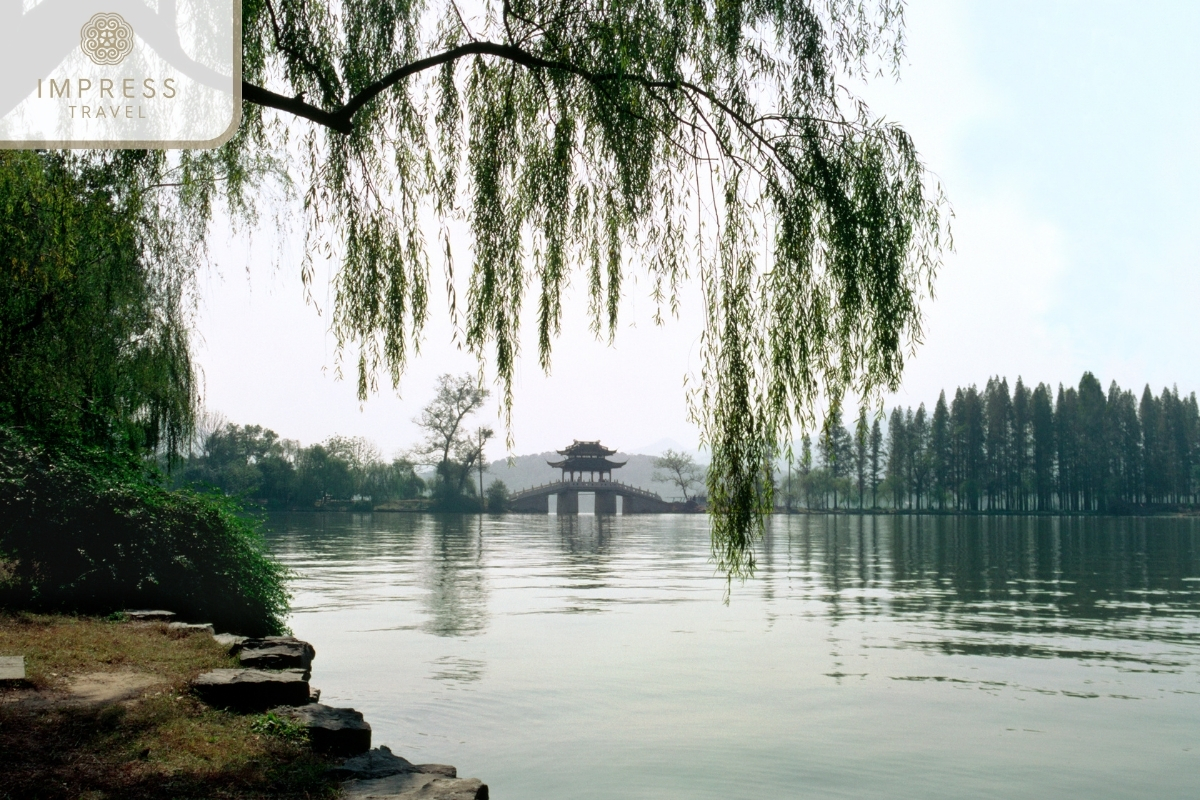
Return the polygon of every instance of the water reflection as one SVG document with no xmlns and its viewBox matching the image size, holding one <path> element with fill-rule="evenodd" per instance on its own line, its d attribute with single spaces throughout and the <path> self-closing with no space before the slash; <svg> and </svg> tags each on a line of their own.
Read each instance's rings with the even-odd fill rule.
<svg viewBox="0 0 1200 800">
<path fill-rule="evenodd" d="M 268 516 L 268 546 L 299 578 L 293 585 L 293 610 L 302 611 L 314 603 L 327 609 L 359 606 L 394 596 L 397 571 L 394 565 L 408 563 L 418 546 L 421 530 L 419 526 L 388 524 L 389 520 L 381 515 L 338 513 L 295 513 Z"/>
<path fill-rule="evenodd" d="M 834 601 L 850 594 L 866 600 L 870 589 L 886 585 L 895 602 L 888 610 L 934 609 L 949 612 L 968 604 L 1016 604 L 1023 619 L 1074 617 L 1108 619 L 1164 613 L 1177 606 L 1194 607 L 1200 566 L 1200 535 L 1193 521 L 1115 518 L 847 517 L 806 517 L 789 525 L 789 556 L 819 574 Z"/>
<path fill-rule="evenodd" d="M 428 613 L 422 630 L 438 636 L 465 636 L 479 634 L 485 629 L 488 617 L 488 596 L 484 563 L 484 538 L 483 519 L 475 516 L 439 515 L 431 518 L 430 553 L 421 574 L 426 592 L 424 603 Z"/>
<path fill-rule="evenodd" d="M 1129 518 L 897 517 L 812 516 L 778 521 L 775 528 L 787 531 L 786 555 L 800 592 L 813 592 L 824 601 L 826 615 L 835 623 L 846 616 L 885 616 L 930 626 L 940 635 L 897 642 L 897 646 L 936 649 L 947 654 L 1092 659 L 1172 665 L 1175 659 L 1128 652 L 1128 645 L 1108 646 L 1103 641 L 1178 643 L 1193 641 L 1200 602 L 1200 533 L 1192 520 Z"/>
<path fill-rule="evenodd" d="M 552 531 L 556 532 L 563 552 L 577 563 L 600 566 L 608 555 L 612 537 L 612 522 L 602 516 L 571 515 L 549 517 L 548 525 Z"/>
<path fill-rule="evenodd" d="M 978 655 L 1121 659 L 1097 640 L 1189 642 L 1200 605 L 1200 526 L 1191 519 L 800 515 L 773 519 L 760 546 L 757 577 L 732 589 L 733 604 L 750 595 L 763 599 L 768 627 L 782 610 L 800 614 L 796 600 L 813 601 L 832 626 L 832 641 L 842 620 L 886 617 L 918 623 L 930 635 L 894 642 L 899 647 L 936 648 L 943 652 Z M 299 584 L 317 591 L 325 608 L 367 603 L 390 597 L 412 597 L 423 610 L 418 629 L 438 637 L 472 637 L 486 631 L 494 583 L 525 592 L 529 603 L 504 613 L 601 613 L 618 605 L 710 601 L 716 576 L 708 559 L 707 522 L 703 517 L 633 517 L 545 516 L 486 518 L 451 515 L 328 515 L 272 518 L 271 548 L 297 571 L 314 579 Z"/>
</svg>

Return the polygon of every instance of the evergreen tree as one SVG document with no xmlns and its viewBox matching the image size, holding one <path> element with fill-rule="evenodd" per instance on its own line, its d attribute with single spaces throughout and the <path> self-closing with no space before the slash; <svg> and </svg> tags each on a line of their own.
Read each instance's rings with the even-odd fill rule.
<svg viewBox="0 0 1200 800">
<path fill-rule="evenodd" d="M 986 461 L 985 454 L 985 437 L 983 401 L 976 387 L 972 384 L 963 392 L 962 415 L 961 424 L 962 468 L 963 476 L 962 489 L 965 499 L 965 508 L 974 511 L 980 510 L 985 478 Z"/>
<path fill-rule="evenodd" d="M 988 509 L 993 510 L 1006 506 L 1010 458 L 1012 407 L 1007 381 L 997 377 L 988 380 L 984 393 L 985 457 L 985 487 Z"/>
<path fill-rule="evenodd" d="M 839 490 L 852 469 L 853 453 L 850 436 L 842 425 L 841 409 L 835 403 L 827 415 L 819 444 L 819 449 L 823 466 L 830 475 L 834 509 L 839 508 Z M 850 501 L 848 495 L 845 500 Z"/>
<path fill-rule="evenodd" d="M 868 425 L 865 406 L 862 406 L 857 420 L 854 438 L 854 464 L 858 497 L 859 510 L 864 508 L 866 486 L 867 480 L 867 472 L 869 465 L 869 448 L 870 430 Z"/>
<path fill-rule="evenodd" d="M 1181 477 L 1184 482 L 1184 493 L 1189 504 L 1195 504 L 1199 482 L 1197 474 L 1200 470 L 1200 404 L 1198 404 L 1196 395 L 1193 391 L 1182 404 L 1182 434 L 1187 444 L 1186 462 L 1181 467 Z"/>
<path fill-rule="evenodd" d="M 1165 388 L 1157 398 L 1146 386 L 1140 401 L 1113 381 L 1106 395 L 1093 373 L 1084 372 L 1077 387 L 1059 387 L 1055 398 L 1049 385 L 1040 382 L 1031 392 L 1019 376 L 1010 396 L 1007 379 L 994 375 L 981 393 L 973 386 L 957 389 L 949 406 L 942 391 L 929 419 L 922 403 L 917 409 L 893 408 L 888 426 L 887 482 L 895 509 L 950 508 L 975 511 L 1112 511 L 1143 506 L 1195 504 L 1200 490 L 1200 406 L 1194 393 L 1185 397 L 1175 388 Z"/>
<path fill-rule="evenodd" d="M 798 472 L 805 499 L 805 508 L 812 508 L 812 498 L 811 475 L 813 467 L 813 462 L 811 436 L 805 432 L 802 437 L 802 444 L 801 457 L 798 466 Z"/>
<path fill-rule="evenodd" d="M 1135 505 L 1141 502 L 1141 472 L 1142 468 L 1141 431 L 1137 413 L 1137 402 L 1132 392 L 1122 392 L 1114 380 L 1110 386 L 1107 404 L 1108 413 L 1107 448 L 1109 455 L 1110 471 L 1107 494 L 1116 501 L 1110 500 L 1110 509 L 1121 505 Z"/>
<path fill-rule="evenodd" d="M 1013 509 L 1024 511 L 1029 509 L 1029 496 L 1032 482 L 1031 467 L 1031 412 L 1031 394 L 1019 376 L 1013 389 L 1012 408 L 1012 419 L 1010 452 L 1011 462 L 1009 481 L 1014 502 Z"/>
<path fill-rule="evenodd" d="M 888 426 L 888 443 L 887 480 L 891 487 L 893 498 L 893 508 L 900 509 L 904 507 L 904 499 L 907 494 L 907 486 L 905 480 L 905 466 L 908 456 L 904 412 L 900 407 L 896 407 L 891 413 Z"/>
<path fill-rule="evenodd" d="M 1074 511 L 1079 510 L 1078 479 L 1077 471 L 1078 463 L 1077 455 L 1078 437 L 1077 423 L 1078 409 L 1078 395 L 1074 388 L 1064 389 L 1060 383 L 1055 406 L 1055 438 L 1057 446 L 1057 484 L 1060 509 Z"/>
<path fill-rule="evenodd" d="M 1105 492 L 1110 467 L 1109 463 L 1106 396 L 1099 382 L 1091 372 L 1085 372 L 1080 381 L 1078 390 L 1077 441 L 1075 448 L 1076 462 L 1077 490 L 1080 494 L 1080 506 L 1082 510 L 1093 511 L 1107 507 Z"/>
<path fill-rule="evenodd" d="M 929 453 L 929 426 L 925 407 L 923 402 L 911 417 L 911 421 L 908 425 L 909 474 L 912 496 L 912 508 L 920 510 L 928 498 L 931 459 Z"/>
<path fill-rule="evenodd" d="M 873 421 L 870 436 L 870 475 L 872 498 L 872 508 L 878 508 L 878 500 L 877 493 L 881 475 L 882 459 L 886 454 L 882 451 L 883 439 L 879 418 L 877 416 Z"/>
<path fill-rule="evenodd" d="M 946 401 L 945 391 L 941 391 L 932 417 L 929 449 L 931 468 L 931 482 L 933 489 L 933 498 L 939 510 L 945 510 L 947 500 L 953 492 L 952 473 L 952 451 L 950 413 Z"/>
<path fill-rule="evenodd" d="M 1160 405 L 1151 392 L 1149 385 L 1145 385 L 1139 407 L 1139 421 L 1143 437 L 1143 488 L 1144 502 L 1148 504 L 1162 502 L 1164 459 Z"/>
<path fill-rule="evenodd" d="M 967 450 L 966 433 L 966 392 L 960 387 L 955 390 L 955 395 L 950 407 L 951 477 L 956 510 L 964 510 L 967 506 L 967 495 L 966 484 L 967 480 L 966 457 Z"/>
<path fill-rule="evenodd" d="M 1036 506 L 1038 510 L 1044 511 L 1052 509 L 1053 496 L 1055 489 L 1055 463 L 1057 448 L 1055 437 L 1054 413 L 1051 398 L 1051 389 L 1047 384 L 1039 383 L 1031 397 L 1032 467 Z"/>
<path fill-rule="evenodd" d="M 1165 390 L 1162 401 L 1164 422 L 1166 427 L 1165 437 L 1168 442 L 1170 502 L 1176 504 L 1191 502 L 1193 494 L 1193 472 L 1196 455 L 1196 435 L 1195 398 L 1182 398 L 1176 386 L 1169 391 Z"/>
</svg>

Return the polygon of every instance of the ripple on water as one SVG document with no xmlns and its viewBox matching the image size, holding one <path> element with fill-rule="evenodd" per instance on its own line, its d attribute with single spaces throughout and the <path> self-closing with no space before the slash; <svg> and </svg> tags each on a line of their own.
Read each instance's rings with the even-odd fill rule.
<svg viewBox="0 0 1200 800">
<path fill-rule="evenodd" d="M 774 519 L 759 552 L 757 576 L 729 586 L 710 564 L 707 522 L 703 517 L 455 517 L 345 514 L 272 517 L 269 546 L 298 575 L 292 627 L 318 647 L 313 679 L 330 698 L 367 712 L 377 739 L 416 761 L 451 763 L 488 781 L 496 798 L 781 797 L 927 798 L 1080 796 L 1114 798 L 1200 795 L 1200 530 L 1192 520 L 805 516 Z"/>
</svg>

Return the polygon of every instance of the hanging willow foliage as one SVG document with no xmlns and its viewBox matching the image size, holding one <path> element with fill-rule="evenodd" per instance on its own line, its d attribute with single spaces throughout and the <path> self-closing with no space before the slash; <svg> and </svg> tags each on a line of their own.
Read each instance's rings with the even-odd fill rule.
<svg viewBox="0 0 1200 800">
<path fill-rule="evenodd" d="M 72 438 L 87 444 L 144 452 L 160 448 L 173 455 L 187 447 L 197 397 L 189 346 L 191 268 L 194 261 L 183 247 L 200 241 L 200 231 L 147 197 L 165 162 L 161 154 L 138 152 L 83 155 L 7 150 L 0 154 L 0 423 L 21 426 L 44 440 Z"/>
<path fill-rule="evenodd" d="M 863 397 L 897 385 L 906 352 L 920 339 L 920 301 L 930 287 L 946 234 L 944 202 L 903 128 L 874 118 L 843 84 L 898 65 L 903 45 L 903 0 L 485 0 L 430 3 L 389 0 L 244 0 L 244 123 L 236 138 L 218 153 L 183 157 L 183 169 L 219 172 L 236 200 L 245 200 L 253 160 L 282 159 L 301 186 L 309 234 L 307 277 L 317 256 L 339 257 L 333 327 L 342 352 L 357 360 L 359 393 L 366 398 L 383 372 L 397 384 L 427 321 L 432 260 L 443 260 L 450 305 L 470 350 L 495 367 L 508 413 L 522 320 L 532 306 L 537 322 L 538 358 L 545 369 L 561 322 L 563 290 L 574 275 L 588 288 L 593 331 L 611 339 L 632 264 L 647 274 L 660 309 L 675 310 L 682 281 L 699 275 L 706 309 L 702 368 L 691 394 L 692 411 L 713 458 L 708 483 L 715 560 L 732 576 L 752 570 L 754 543 L 771 505 L 772 464 L 793 425 L 812 423 L 812 410 L 823 395 L 837 404 L 847 390 Z M 466 303 L 454 295 L 452 231 L 461 221 L 471 233 Z"/>
</svg>

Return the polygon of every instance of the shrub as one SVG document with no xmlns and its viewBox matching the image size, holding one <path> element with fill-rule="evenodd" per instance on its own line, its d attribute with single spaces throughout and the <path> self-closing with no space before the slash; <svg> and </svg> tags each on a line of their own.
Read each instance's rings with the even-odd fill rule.
<svg viewBox="0 0 1200 800">
<path fill-rule="evenodd" d="M 509 507 L 509 493 L 507 487 L 500 479 L 495 479 L 488 487 L 486 491 L 486 507 L 488 512 L 495 513 L 503 513 L 508 511 Z"/>
<path fill-rule="evenodd" d="M 271 710 L 255 717 L 251 724 L 251 730 L 261 735 L 272 736 L 296 743 L 305 744 L 309 743 L 309 733 L 307 728 L 302 724 L 286 717 L 280 717 Z"/>
<path fill-rule="evenodd" d="M 165 488 L 136 459 L 68 443 L 35 443 L 17 429 L 0 426 L 0 561 L 6 561 L 10 579 L 0 587 L 0 604 L 12 608 L 105 614 L 124 608 L 146 607 L 171 609 L 185 619 L 212 622 L 218 629 L 250 635 L 283 633 L 288 598 L 285 569 L 268 556 L 256 522 L 241 515 L 234 502 L 219 496 Z"/>
</svg>

